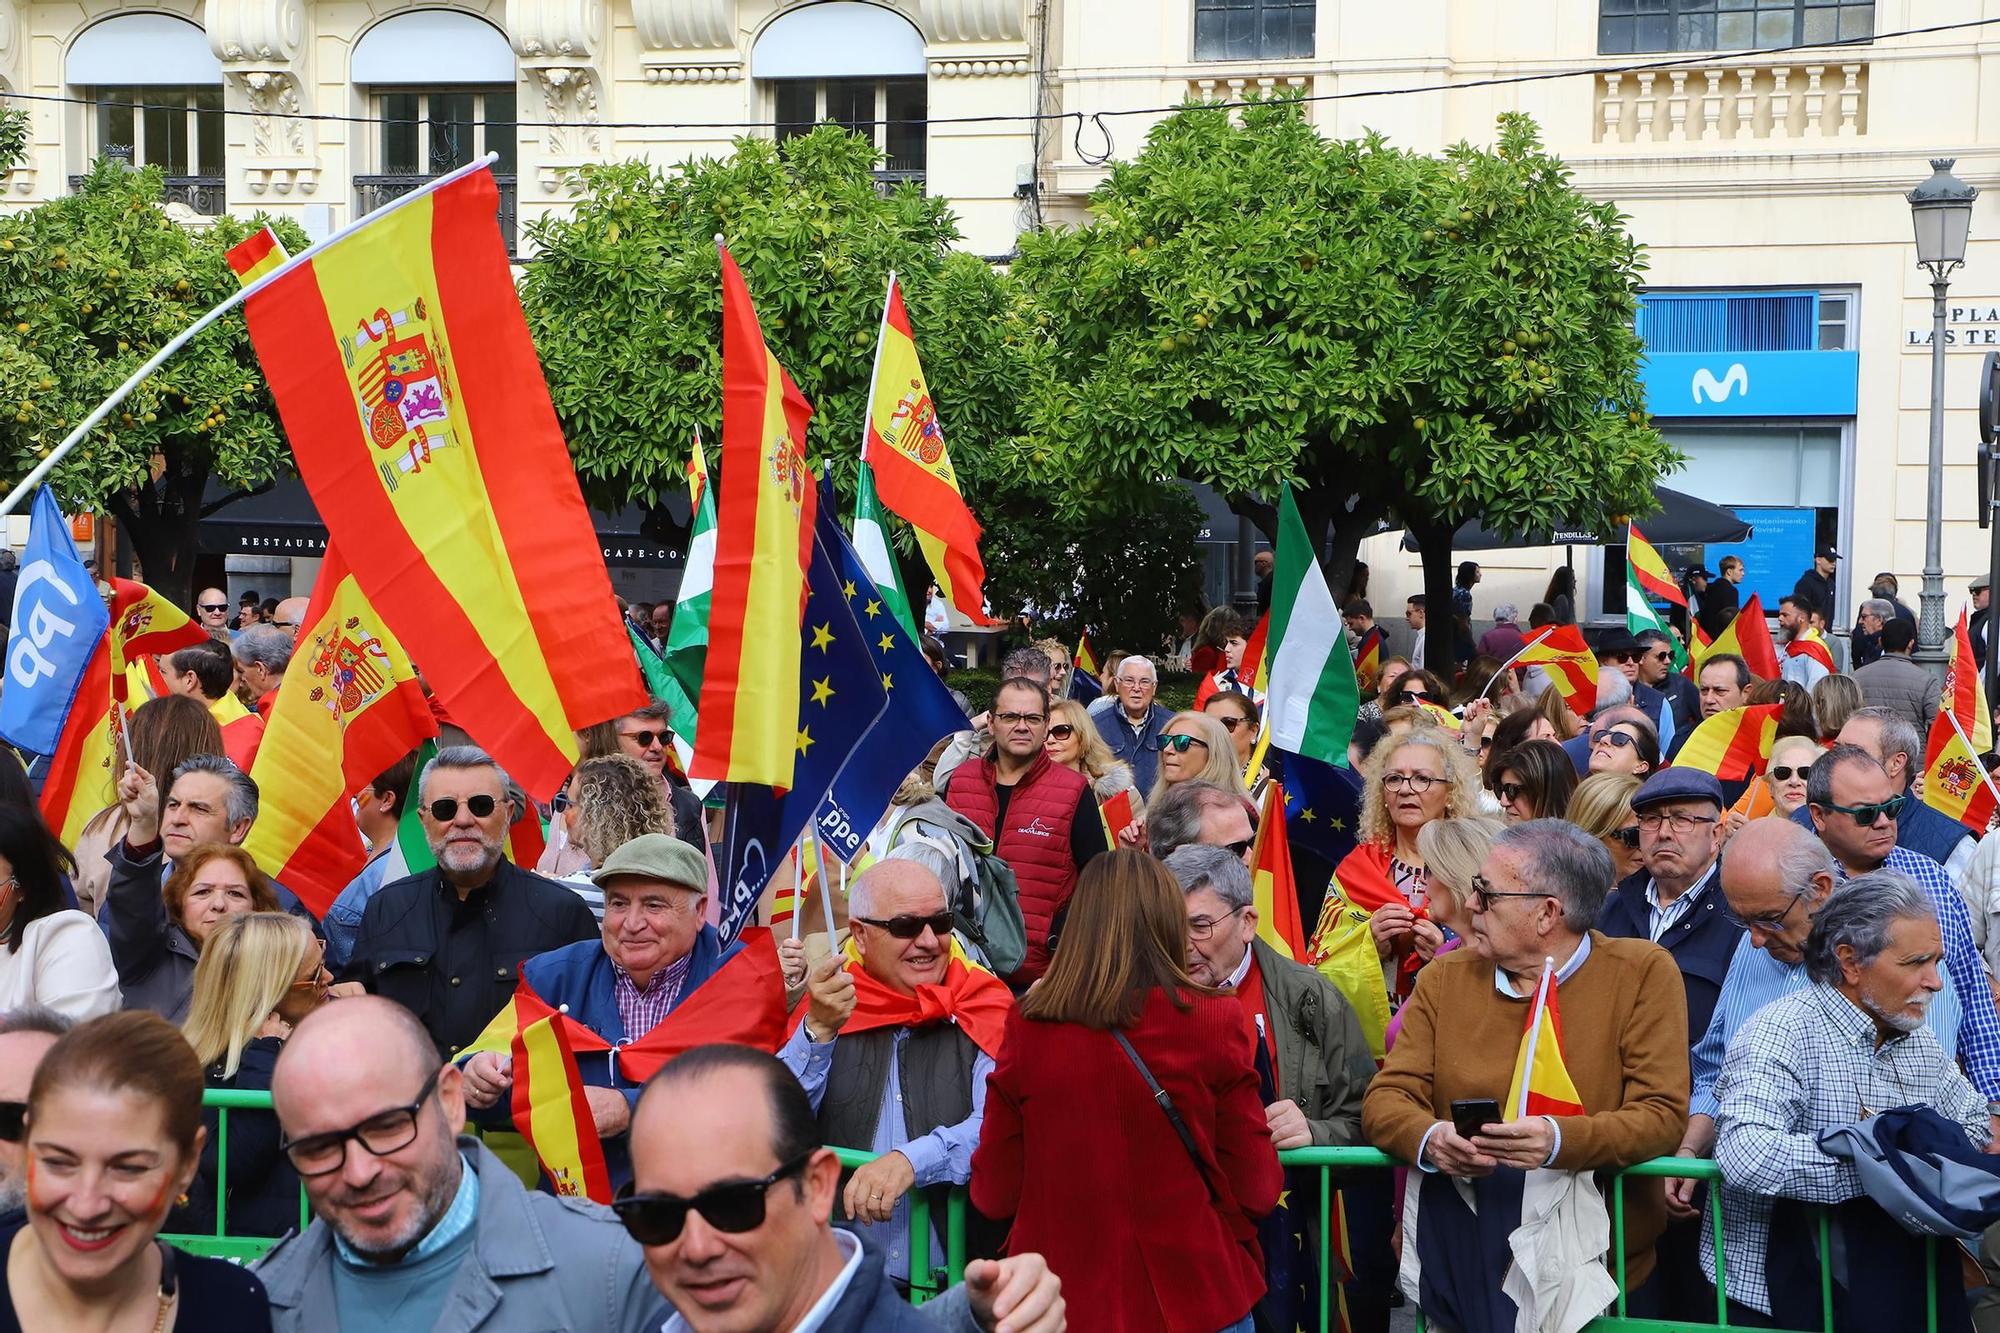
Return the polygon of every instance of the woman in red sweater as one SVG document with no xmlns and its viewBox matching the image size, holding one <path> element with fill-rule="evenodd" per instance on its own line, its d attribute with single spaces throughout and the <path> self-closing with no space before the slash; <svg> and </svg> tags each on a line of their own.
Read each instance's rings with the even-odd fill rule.
<svg viewBox="0 0 2000 1333">
<path fill-rule="evenodd" d="M 1266 1289 L 1255 1221 L 1276 1207 L 1282 1179 L 1254 1072 L 1255 1031 L 1239 998 L 1192 983 L 1185 968 L 1187 919 L 1181 890 L 1160 863 L 1134 850 L 1100 855 L 1080 874 L 1058 951 L 1045 975 L 1010 1016 L 1001 1055 L 989 1081 L 984 1123 L 972 1170 L 971 1201 L 988 1217 L 1014 1216 L 1009 1252 L 1041 1252 L 1061 1279 L 1073 1327 L 1108 1333 L 1230 1333 L 1251 1328 L 1250 1311 Z M 1150 1091 L 1144 1075 L 1116 1037 L 1121 1033 L 1170 1099 L 1186 1130 L 1186 1143 Z"/>
</svg>

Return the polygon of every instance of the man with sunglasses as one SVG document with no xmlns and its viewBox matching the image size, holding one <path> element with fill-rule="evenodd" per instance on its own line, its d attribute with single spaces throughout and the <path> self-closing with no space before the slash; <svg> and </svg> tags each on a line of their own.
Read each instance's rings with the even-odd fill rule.
<svg viewBox="0 0 2000 1333">
<path fill-rule="evenodd" d="M 196 596 L 195 607 L 198 623 L 212 638 L 227 644 L 231 635 L 229 620 L 230 607 L 225 591 L 211 587 L 202 589 Z"/>
<path fill-rule="evenodd" d="M 1647 628 L 1633 636 L 1639 652 L 1636 683 L 1666 697 L 1673 717 L 1672 731 L 1677 735 L 1691 730 L 1698 722 L 1700 714 L 1700 696 L 1694 682 L 1674 668 L 1675 643 L 1668 632 L 1658 628 Z"/>
<path fill-rule="evenodd" d="M 1597 924 L 1607 935 L 1653 941 L 1670 952 L 1683 978 L 1690 1035 L 1706 1031 L 1742 931 L 1730 916 L 1715 885 L 1723 804 L 1722 787 L 1712 775 L 1692 769 L 1669 767 L 1649 776 L 1630 801 L 1638 821 L 1643 867 L 1612 890 L 1605 902 Z"/>
<path fill-rule="evenodd" d="M 50 1047 L 73 1026 L 70 1019 L 46 1008 L 29 1008 L 0 1014 L 0 1227 L 5 1227 L 7 1216 L 22 1208 L 27 1193 L 23 1139 L 26 1105 L 35 1070 Z"/>
<path fill-rule="evenodd" d="M 668 704 L 655 701 L 609 724 L 615 729 L 620 752 L 634 758 L 661 782 L 674 816 L 675 836 L 705 855 L 707 835 L 702 803 L 683 780 L 674 773 L 667 760 L 674 737 L 670 727 L 671 710 Z"/>
<path fill-rule="evenodd" d="M 894 858 L 873 865 L 854 881 L 849 902 L 850 941 L 845 954 L 820 961 L 815 981 L 843 970 L 852 982 L 856 1003 L 829 1010 L 817 1004 L 801 1017 L 778 1057 L 797 1077 L 815 1111 L 822 1142 L 872 1150 L 877 1159 L 855 1170 L 842 1187 L 839 1215 L 884 1256 L 885 1271 L 894 1280 L 911 1278 L 907 1195 L 916 1190 L 930 1195 L 937 1220 L 951 1186 L 967 1184 L 984 1116 L 987 1080 L 994 1066 L 1013 997 L 995 976 L 953 956 L 952 914 L 938 876 L 917 861 Z M 998 1254 L 1004 1231 L 970 1214 L 972 1253 Z"/>
<path fill-rule="evenodd" d="M 513 865 L 504 855 L 511 812 L 506 775 L 489 755 L 470 745 L 443 748 L 420 775 L 418 791 L 420 817 L 436 866 L 383 887 L 367 904 L 342 978 L 403 1004 L 417 1015 L 446 1059 L 457 1054 L 512 997 L 521 961 L 577 941 L 598 939 L 599 926 L 589 907 L 572 890 Z"/>
<path fill-rule="evenodd" d="M 1870 705 L 1851 714 L 1836 738 L 1840 743 L 1854 745 L 1868 752 L 1888 773 L 1891 783 L 1907 797 L 1896 816 L 1897 846 L 1928 856 L 1943 866 L 1948 877 L 1963 890 L 1979 844 L 1965 826 L 1925 804 L 1914 792 L 1914 780 L 1924 771 L 1924 731 L 1900 713 Z M 1810 829 L 1810 813 L 1802 809 L 1793 819 Z"/>
<path fill-rule="evenodd" d="M 397 1333 L 443 1327 L 478 1328 L 483 1333 L 534 1333 L 551 1328 L 646 1333 L 657 1330 L 670 1311 L 647 1279 L 642 1257 L 607 1209 L 526 1190 L 509 1167 L 465 1130 L 464 1088 L 458 1068 L 440 1064 L 430 1036 L 406 1009 L 378 998 L 363 997 L 321 1007 L 299 1024 L 279 1056 L 271 1087 L 284 1153 L 298 1172 L 316 1220 L 273 1249 L 256 1266 L 271 1301 L 272 1326 L 283 1333 Z"/>
<path fill-rule="evenodd" d="M 768 1055 L 737 1044 L 695 1047 L 667 1064 L 649 1081 L 637 1113 L 635 1190 L 612 1205 L 630 1236 L 643 1247 L 645 1268 L 675 1311 L 661 1333 L 970 1333 L 1005 1326 L 1014 1333 L 1060 1333 L 1066 1323 L 1059 1281 L 1033 1253 L 968 1263 L 964 1282 L 917 1309 L 884 1273 L 881 1251 L 830 1222 L 840 1189 L 841 1166 L 822 1140 L 806 1095 L 782 1064 Z"/>
<path fill-rule="evenodd" d="M 1899 813 L 1909 798 L 1872 755 L 1856 745 L 1837 743 L 1808 770 L 1807 808 L 1814 828 L 1835 859 L 1839 879 L 1881 870 L 1899 872 L 1922 888 L 1936 912 L 1944 947 L 1944 968 L 1965 1009 L 1958 1050 L 1969 1080 L 2000 1110 L 2000 1019 L 1973 935 L 1968 908 L 1941 865 L 1931 857 L 1897 845 Z"/>
</svg>

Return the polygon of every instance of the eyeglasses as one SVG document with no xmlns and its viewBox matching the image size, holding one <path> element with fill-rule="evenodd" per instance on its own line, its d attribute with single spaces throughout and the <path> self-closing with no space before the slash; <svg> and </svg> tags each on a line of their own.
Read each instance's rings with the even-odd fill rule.
<svg viewBox="0 0 2000 1333">
<path fill-rule="evenodd" d="M 1640 829 L 1638 825 L 1616 828 L 1609 836 L 1615 839 L 1629 850 L 1636 850 L 1640 845 Z"/>
<path fill-rule="evenodd" d="M 1504 802 L 1511 803 L 1519 800 L 1526 790 L 1525 785 L 1515 782 L 1507 782 L 1503 781 L 1497 785 L 1496 792 Z"/>
<path fill-rule="evenodd" d="M 642 1246 L 668 1245 L 680 1237 L 689 1211 L 699 1212 L 708 1225 L 726 1234 L 739 1234 L 757 1229 L 765 1222 L 769 1187 L 802 1171 L 814 1155 L 809 1151 L 759 1180 L 716 1184 L 689 1198 L 668 1194 L 637 1194 L 628 1183 L 611 1205 L 628 1234 Z"/>
<path fill-rule="evenodd" d="M 448 823 L 455 819 L 461 804 L 456 798 L 439 798 L 430 803 L 429 810 L 434 820 L 439 823 Z M 497 803 L 496 798 L 482 793 L 467 798 L 463 804 L 475 819 L 485 819 L 493 813 Z"/>
<path fill-rule="evenodd" d="M 1724 901 L 1725 913 L 1733 924 L 1747 929 L 1755 928 L 1770 932 L 1782 929 L 1791 911 L 1805 898 L 1804 890 L 1792 895 L 1780 912 L 1749 916 L 1740 916 Z"/>
<path fill-rule="evenodd" d="M 1828 803 L 1820 807 L 1825 810 L 1850 815 L 1858 827 L 1871 827 L 1885 816 L 1892 820 L 1896 820 L 1906 801 L 1905 796 L 1898 794 L 1877 803 L 1849 806 Z"/>
<path fill-rule="evenodd" d="M 1382 780 L 1384 788 L 1394 791 L 1407 791 L 1417 794 L 1424 794 L 1444 779 L 1427 773 L 1409 773 L 1394 772 L 1384 775 Z"/>
<path fill-rule="evenodd" d="M 1177 754 L 1184 754 L 1193 746 L 1200 746 L 1205 749 L 1209 749 L 1208 742 L 1184 733 L 1160 736 L 1160 745 L 1163 750 L 1171 750 Z"/>
<path fill-rule="evenodd" d="M 1224 844 L 1218 844 L 1225 850 L 1240 859 L 1245 856 L 1253 845 L 1253 839 L 1243 839 Z"/>
<path fill-rule="evenodd" d="M 24 1134 L 27 1103 L 22 1101 L 0 1101 L 0 1142 L 16 1143 L 21 1140 Z"/>
<path fill-rule="evenodd" d="M 1191 917 L 1188 922 L 1188 935 L 1192 941 L 1207 941 L 1216 927 L 1245 910 L 1243 907 L 1236 907 L 1216 918 L 1200 917 Z"/>
<path fill-rule="evenodd" d="M 1592 745 L 1609 745 L 1615 748 L 1629 748 L 1636 744 L 1635 738 L 1629 734 L 1613 730 L 1608 730 L 1594 733 L 1592 739 Z"/>
<path fill-rule="evenodd" d="M 1541 892 L 1508 892 L 1492 890 L 1488 879 L 1482 874 L 1474 874 L 1470 881 L 1469 904 L 1474 912 L 1484 913 L 1490 911 L 1493 900 L 1509 898 L 1534 899 L 1550 898 L 1554 895 Z"/>
<path fill-rule="evenodd" d="M 345 1162 L 347 1142 L 354 1141 L 374 1156 L 386 1156 L 410 1145 L 416 1138 L 421 1110 L 435 1090 L 442 1072 L 441 1068 L 431 1073 L 411 1103 L 378 1113 L 348 1129 L 312 1135 L 296 1140 L 287 1139 L 280 1145 L 295 1169 L 302 1177 L 318 1177 L 339 1170 Z"/>
<path fill-rule="evenodd" d="M 927 928 L 941 941 L 949 937 L 953 929 L 954 913 L 947 911 L 926 915 L 902 914 L 886 919 L 858 917 L 852 919 L 885 931 L 899 940 L 910 940 L 919 937 Z"/>
<path fill-rule="evenodd" d="M 309 976 L 293 983 L 289 989 L 294 990 L 316 990 L 324 988 L 332 982 L 332 975 L 323 962 L 318 964 Z"/>
<path fill-rule="evenodd" d="M 993 715 L 994 721 L 1002 727 L 1011 728 L 1022 726 L 1032 727 L 1041 725 L 1046 719 L 1046 715 L 1042 713 L 1000 712 Z"/>
<path fill-rule="evenodd" d="M 1664 825 L 1677 834 L 1686 834 L 1692 832 L 1702 825 L 1718 823 L 1718 818 L 1714 816 L 1698 816 L 1681 813 L 1667 815 L 1655 813 L 1643 813 L 1638 816 L 1638 827 L 1645 832 L 1656 832 Z"/>
<path fill-rule="evenodd" d="M 220 604 L 200 604 L 199 610 L 205 613 L 225 613 L 230 609 L 226 603 Z"/>
<path fill-rule="evenodd" d="M 1154 681 L 1149 678 L 1140 678 L 1121 675 L 1114 678 L 1115 684 L 1125 687 L 1134 687 L 1154 684 Z"/>
<path fill-rule="evenodd" d="M 620 739 L 633 741 L 642 749 L 650 748 L 657 744 L 664 747 L 670 739 L 671 733 L 663 728 L 658 730 L 649 729 L 619 732 Z"/>
<path fill-rule="evenodd" d="M 552 813 L 562 813 L 570 809 L 574 804 L 567 791 L 559 791 L 551 798 L 550 807 Z"/>
<path fill-rule="evenodd" d="M 1672 654 L 1669 650 L 1663 649 L 1647 654 L 1648 660 L 1659 662 L 1668 662 L 1672 660 Z"/>
<path fill-rule="evenodd" d="M 1048 735 L 1051 739 L 1066 740 L 1075 734 L 1076 729 L 1073 724 L 1063 723 L 1050 726 L 1048 730 Z"/>
<path fill-rule="evenodd" d="M 1770 776 L 1779 782 L 1790 781 L 1796 779 L 1802 781 L 1807 780 L 1809 773 L 1809 766 L 1772 766 L 1768 771 Z"/>
</svg>

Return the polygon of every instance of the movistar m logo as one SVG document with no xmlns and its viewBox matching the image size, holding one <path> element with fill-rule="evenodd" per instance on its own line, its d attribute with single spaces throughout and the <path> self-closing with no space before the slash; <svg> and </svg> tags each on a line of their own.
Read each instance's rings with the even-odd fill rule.
<svg viewBox="0 0 2000 1333">
<path fill-rule="evenodd" d="M 1734 390 L 1747 398 L 1749 385 L 1748 373 L 1743 363 L 1733 363 L 1719 382 L 1707 367 L 1698 368 L 1692 377 L 1691 390 L 1693 401 L 1698 405 L 1704 398 L 1713 403 L 1719 403 L 1726 400 Z"/>
</svg>

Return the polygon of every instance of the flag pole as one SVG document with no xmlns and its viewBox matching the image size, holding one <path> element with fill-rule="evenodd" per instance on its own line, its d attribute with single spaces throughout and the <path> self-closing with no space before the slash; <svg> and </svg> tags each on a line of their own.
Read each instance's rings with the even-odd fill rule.
<svg viewBox="0 0 2000 1333">
<path fill-rule="evenodd" d="M 825 867 L 827 856 L 823 841 L 819 838 L 816 827 L 811 834 L 819 851 L 823 910 L 830 953 L 836 948 L 835 929 L 831 901 L 832 896 L 827 887 L 825 875 Z M 841 889 L 844 897 L 845 891 L 845 864 L 842 862 Z"/>
<path fill-rule="evenodd" d="M 497 158 L 497 153 L 489 153 L 357 219 L 299 253 L 250 284 L 244 285 L 160 348 L 64 438 L 0 503 L 0 518 L 12 513 L 20 503 L 71 451 L 131 393 L 200 332 L 268 286 L 359 229 L 475 171 L 487 169 Z"/>
<path fill-rule="evenodd" d="M 1983 783 L 1995 802 L 1996 809 L 2000 809 L 2000 788 L 1996 788 L 1994 781 L 1981 760 L 1979 753 L 1957 718 L 1954 710 L 1947 706 L 1939 711 L 1949 720 L 1954 731 L 1965 746 L 1980 774 Z"/>
<path fill-rule="evenodd" d="M 802 914 L 803 873 L 802 868 L 802 845 L 795 845 L 790 856 L 793 872 L 793 908 L 790 924 L 790 939 L 797 940 L 800 936 L 800 918 Z"/>
<path fill-rule="evenodd" d="M 113 706 L 117 709 L 119 717 L 119 730 L 128 767 L 137 767 L 129 732 L 130 716 L 122 700 L 114 700 Z"/>
<path fill-rule="evenodd" d="M 860 460 L 863 465 L 867 464 L 870 422 L 872 418 L 872 406 L 879 378 L 881 353 L 886 334 L 889 299 L 895 288 L 896 274 L 892 267 L 888 273 L 885 285 L 885 293 L 881 316 L 878 325 L 878 337 L 872 360 L 867 396 L 864 400 L 864 409 Z"/>
<path fill-rule="evenodd" d="M 1501 675 L 1514 665 L 1526 651 L 1553 633 L 1555 626 L 1543 626 L 1539 632 L 1525 640 L 1522 647 L 1492 674 L 1480 691 L 1480 697 L 1484 697 Z"/>
<path fill-rule="evenodd" d="M 1545 1010 L 1548 991 L 1555 965 L 1552 956 L 1545 956 L 1544 967 L 1529 1020 L 1527 1049 L 1523 1065 L 1521 1095 L 1514 1112 L 1514 1119 L 1525 1118 L 1532 1082 L 1542 1017 Z"/>
</svg>

